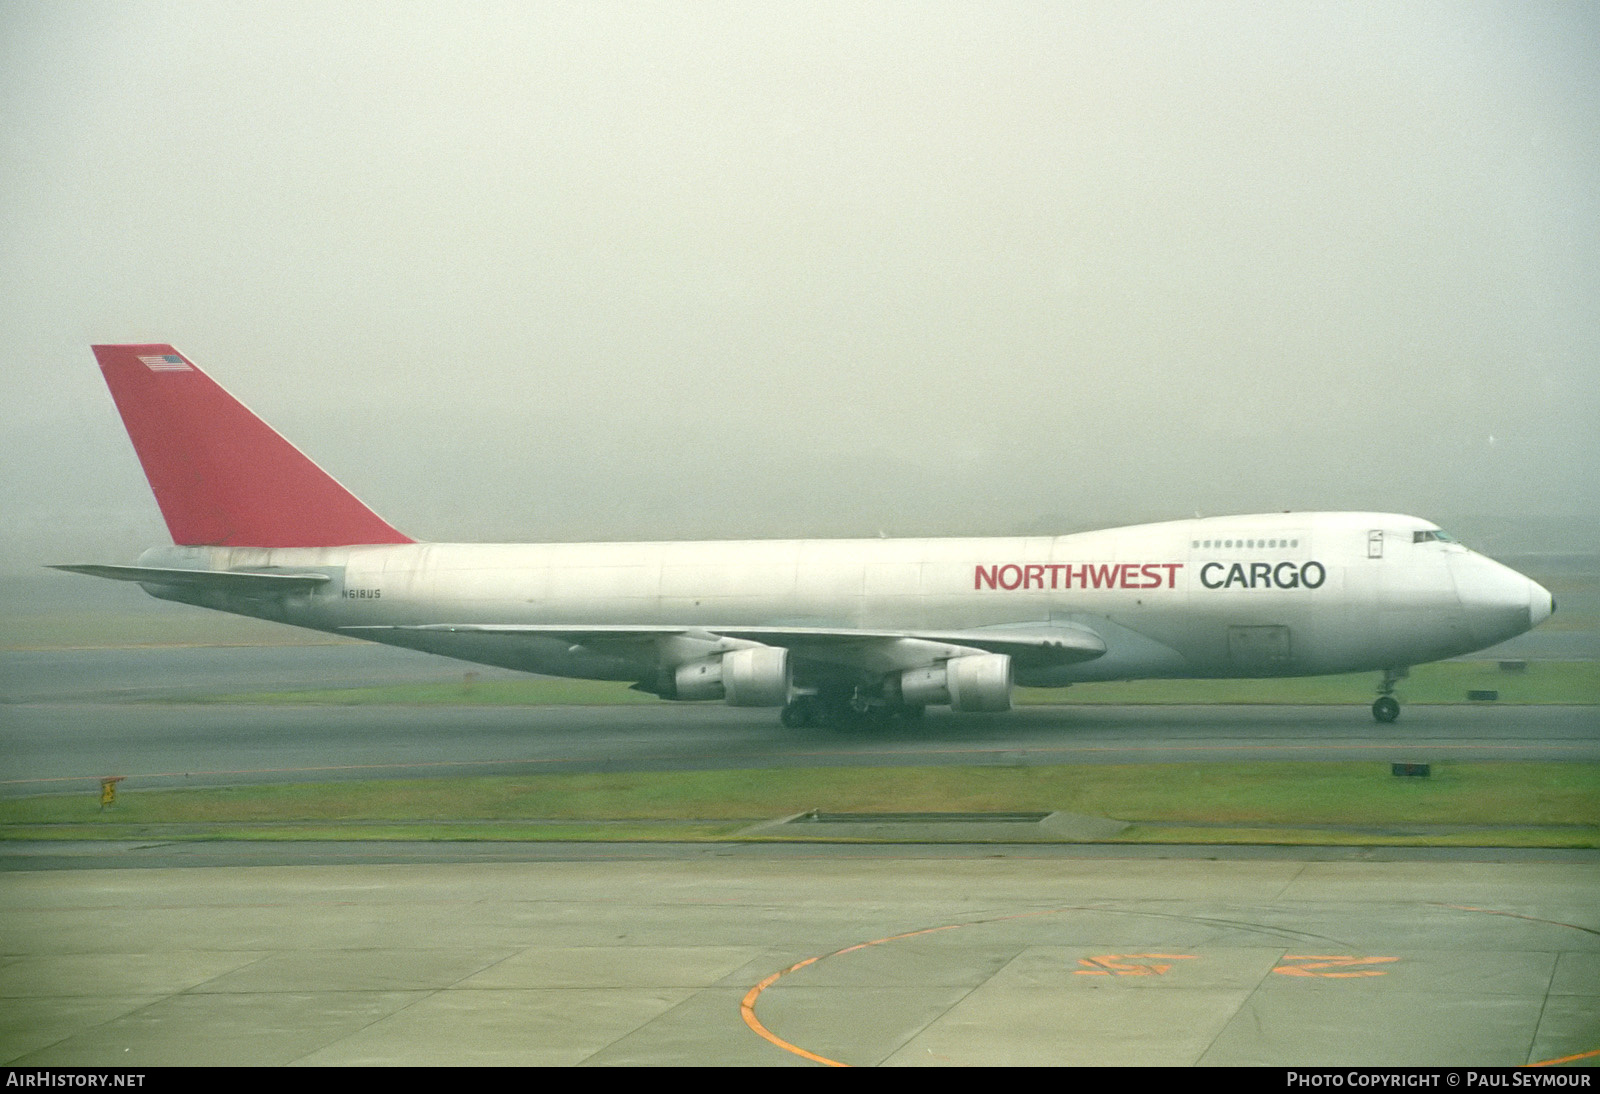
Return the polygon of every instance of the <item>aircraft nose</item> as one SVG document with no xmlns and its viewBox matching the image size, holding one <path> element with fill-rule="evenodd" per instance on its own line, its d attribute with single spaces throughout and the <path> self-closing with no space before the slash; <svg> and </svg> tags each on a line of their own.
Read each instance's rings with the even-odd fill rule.
<svg viewBox="0 0 1600 1094">
<path fill-rule="evenodd" d="M 1530 602 L 1530 626 L 1537 626 L 1555 613 L 1555 602 L 1552 593 L 1537 582 L 1528 579 Z"/>
<path fill-rule="evenodd" d="M 1553 599 L 1547 590 L 1518 572 L 1482 556 L 1470 554 L 1461 558 L 1455 569 L 1457 592 L 1473 636 L 1485 647 L 1526 632 L 1553 612 Z"/>
</svg>

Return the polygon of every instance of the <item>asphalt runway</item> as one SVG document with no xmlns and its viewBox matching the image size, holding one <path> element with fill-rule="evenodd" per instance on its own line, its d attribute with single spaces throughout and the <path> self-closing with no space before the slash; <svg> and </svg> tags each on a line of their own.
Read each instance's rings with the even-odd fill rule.
<svg viewBox="0 0 1600 1094">
<path fill-rule="evenodd" d="M 0 704 L 69 701 L 185 700 L 199 695 L 417 683 L 460 683 L 469 672 L 479 680 L 526 679 L 524 674 L 376 644 L 308 641 L 306 633 L 242 619 L 266 630 L 263 636 L 296 638 L 291 644 L 113 646 L 101 648 L 0 649 Z M 1535 636 L 1565 643 L 1558 660 L 1600 660 L 1600 637 L 1589 631 L 1569 632 L 1540 630 L 1474 656 L 1474 660 L 1540 659 L 1529 643 Z"/>
<path fill-rule="evenodd" d="M 998 717 L 931 715 L 920 725 L 874 730 L 786 729 L 768 712 L 706 706 L 574 707 L 326 707 L 70 702 L 0 706 L 0 795 L 91 789 L 103 775 L 124 775 L 123 789 L 446 775 L 856 765 L 1115 763 L 1272 760 L 1368 760 L 1421 763 L 1472 760 L 1600 760 L 1597 711 L 1587 707 L 1415 707 L 1393 726 L 1377 727 L 1363 708 L 1227 706 L 1022 708 Z"/>
<path fill-rule="evenodd" d="M 362 644 L 319 647 L 213 647 L 3 652 L 0 656 L 0 796 L 80 790 L 111 774 L 128 777 L 125 788 L 463 774 L 849 765 L 1119 763 L 1221 760 L 1366 760 L 1430 763 L 1451 760 L 1600 760 L 1600 711 L 1593 707 L 1412 706 L 1391 726 L 1377 726 L 1362 707 L 1182 706 L 1024 706 L 1004 715 L 966 716 L 933 710 L 921 724 L 849 732 L 825 728 L 785 729 L 772 711 L 733 709 L 717 703 L 590 707 L 323 707 L 195 703 L 199 694 L 388 683 L 403 680 L 461 681 L 463 666 L 440 658 Z M 512 674 L 483 669 L 480 679 Z"/>
</svg>

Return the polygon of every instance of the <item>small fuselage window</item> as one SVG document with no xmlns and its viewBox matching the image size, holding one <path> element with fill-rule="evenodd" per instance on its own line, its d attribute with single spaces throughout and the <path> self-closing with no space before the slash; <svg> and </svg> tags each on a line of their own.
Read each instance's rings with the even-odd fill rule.
<svg viewBox="0 0 1600 1094">
<path fill-rule="evenodd" d="M 1191 546 L 1195 549 L 1216 549 L 1220 548 L 1235 549 L 1243 548 L 1272 549 L 1299 548 L 1299 539 L 1275 538 L 1277 539 L 1263 539 L 1193 540 Z"/>
</svg>

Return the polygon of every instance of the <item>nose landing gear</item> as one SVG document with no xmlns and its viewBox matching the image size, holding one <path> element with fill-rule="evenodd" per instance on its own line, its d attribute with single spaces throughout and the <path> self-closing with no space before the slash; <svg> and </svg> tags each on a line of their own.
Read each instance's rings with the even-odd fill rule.
<svg viewBox="0 0 1600 1094">
<path fill-rule="evenodd" d="M 1379 696 L 1371 706 L 1372 716 L 1376 722 L 1386 724 L 1394 722 L 1400 714 L 1400 706 L 1394 695 L 1396 682 L 1409 674 L 1409 667 L 1386 669 L 1378 688 Z"/>
</svg>

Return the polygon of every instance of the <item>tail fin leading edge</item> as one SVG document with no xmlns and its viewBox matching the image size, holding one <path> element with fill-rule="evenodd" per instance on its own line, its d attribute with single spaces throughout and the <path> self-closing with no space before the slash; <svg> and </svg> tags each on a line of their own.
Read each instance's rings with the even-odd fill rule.
<svg viewBox="0 0 1600 1094">
<path fill-rule="evenodd" d="M 170 345 L 97 345 L 92 348 L 176 545 L 307 547 L 408 543 L 413 540 L 396 530 Z"/>
</svg>

